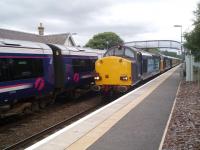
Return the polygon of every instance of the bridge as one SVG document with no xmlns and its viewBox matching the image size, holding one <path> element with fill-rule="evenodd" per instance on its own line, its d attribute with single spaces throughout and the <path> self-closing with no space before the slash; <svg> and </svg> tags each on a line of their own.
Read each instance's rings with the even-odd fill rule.
<svg viewBox="0 0 200 150">
<path fill-rule="evenodd" d="M 169 40 L 148 40 L 144 41 L 135 41 L 127 42 L 123 43 L 127 46 L 130 46 L 144 49 L 157 48 L 163 48 L 172 49 L 181 50 L 181 43 L 177 41 Z"/>
</svg>

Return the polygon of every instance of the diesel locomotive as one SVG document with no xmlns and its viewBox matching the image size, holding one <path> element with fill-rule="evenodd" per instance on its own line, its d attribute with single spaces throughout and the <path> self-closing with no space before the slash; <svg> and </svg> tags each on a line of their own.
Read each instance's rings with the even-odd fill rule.
<svg viewBox="0 0 200 150">
<path fill-rule="evenodd" d="M 118 93 L 124 93 L 128 91 L 131 87 L 139 83 L 139 82 L 147 79 L 154 76 L 167 70 L 178 64 L 179 64 L 180 60 L 176 58 L 165 56 L 163 55 L 150 53 L 137 48 L 120 45 L 121 46 L 117 46 L 110 49 L 105 53 L 103 58 L 97 60 L 95 64 L 95 72 L 96 70 L 95 81 L 96 85 L 92 88 L 96 91 L 101 91 L 104 95 L 115 92 Z"/>
<path fill-rule="evenodd" d="M 32 111 L 38 110 L 38 108 L 43 108 L 49 103 L 53 103 L 57 95 L 67 91 L 70 95 L 75 96 L 81 91 L 88 90 L 93 83 L 94 85 L 94 77 L 95 61 L 103 55 L 103 51 L 89 49 L 77 47 L 68 47 L 59 45 L 51 44 L 46 44 L 12 40 L 4 39 L 0 39 L 0 118 L 24 112 L 24 113 L 28 113 Z"/>
</svg>

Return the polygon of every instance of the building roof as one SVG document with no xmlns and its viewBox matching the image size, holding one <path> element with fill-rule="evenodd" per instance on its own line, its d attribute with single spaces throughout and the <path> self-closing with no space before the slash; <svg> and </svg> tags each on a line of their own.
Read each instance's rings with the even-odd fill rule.
<svg viewBox="0 0 200 150">
<path fill-rule="evenodd" d="M 71 36 L 70 37 L 70 33 L 59 34 L 45 35 L 43 36 L 31 33 L 22 32 L 20 31 L 16 31 L 5 29 L 0 29 L 0 38 L 8 39 L 19 40 L 28 41 L 44 43 L 51 43 L 56 44 L 65 45 L 66 41 L 69 40 L 71 41 L 69 42 L 71 42 L 74 47 L 75 45 L 75 44 Z"/>
</svg>

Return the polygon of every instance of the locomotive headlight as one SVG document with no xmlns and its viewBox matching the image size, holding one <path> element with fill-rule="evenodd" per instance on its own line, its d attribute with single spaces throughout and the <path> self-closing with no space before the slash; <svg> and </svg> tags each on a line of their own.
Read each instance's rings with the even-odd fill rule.
<svg viewBox="0 0 200 150">
<path fill-rule="evenodd" d="M 99 76 L 95 76 L 94 79 L 96 80 L 100 80 L 100 77 Z"/>
<path fill-rule="evenodd" d="M 125 81 L 129 80 L 127 79 L 129 78 L 125 75 L 121 76 L 120 75 L 120 80 Z"/>
<path fill-rule="evenodd" d="M 94 77 L 94 80 L 98 80 L 96 81 L 101 80 L 101 78 L 97 72 Z"/>
</svg>

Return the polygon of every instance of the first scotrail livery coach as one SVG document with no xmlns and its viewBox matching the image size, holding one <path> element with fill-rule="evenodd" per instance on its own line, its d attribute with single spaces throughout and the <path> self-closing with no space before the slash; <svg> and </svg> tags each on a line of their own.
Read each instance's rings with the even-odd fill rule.
<svg viewBox="0 0 200 150">
<path fill-rule="evenodd" d="M 4 39 L 0 39 L 0 116 L 3 117 L 23 112 L 26 113 L 45 107 L 49 103 L 54 102 L 56 96 L 61 93 L 65 91 L 69 94 L 73 96 L 77 95 L 77 91 L 81 91 L 88 90 L 94 82 L 94 67 L 95 62 L 98 58 L 102 56 L 103 51 L 87 49 L 85 48 L 60 46 L 62 45 L 36 43 L 23 41 L 19 41 Z"/>
</svg>

